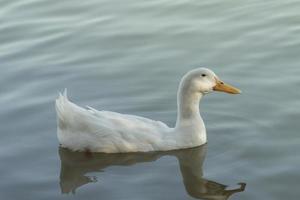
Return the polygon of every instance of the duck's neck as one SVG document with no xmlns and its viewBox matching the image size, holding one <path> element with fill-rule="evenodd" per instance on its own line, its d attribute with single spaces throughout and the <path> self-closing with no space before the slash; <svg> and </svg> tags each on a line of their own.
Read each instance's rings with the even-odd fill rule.
<svg viewBox="0 0 300 200">
<path fill-rule="evenodd" d="M 177 97 L 178 111 L 177 118 L 176 127 L 178 127 L 189 124 L 190 123 L 196 123 L 200 120 L 202 124 L 202 120 L 200 115 L 199 104 L 203 94 L 199 92 L 196 93 L 192 91 L 183 84 L 181 84 L 178 91 Z"/>
<path fill-rule="evenodd" d="M 200 115 L 199 107 L 199 103 L 203 95 L 202 93 L 197 92 L 193 92 L 189 87 L 185 87 L 182 83 L 179 88 L 178 95 L 178 110 L 176 126 L 174 132 L 176 135 L 178 148 L 187 148 L 197 146 L 204 144 L 207 140 L 205 126 L 203 121 Z"/>
</svg>

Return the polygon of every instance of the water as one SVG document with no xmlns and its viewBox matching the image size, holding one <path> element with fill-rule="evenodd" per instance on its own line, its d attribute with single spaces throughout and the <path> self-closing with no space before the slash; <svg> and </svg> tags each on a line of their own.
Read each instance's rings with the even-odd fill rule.
<svg viewBox="0 0 300 200">
<path fill-rule="evenodd" d="M 225 200 L 230 195 L 229 199 L 297 200 L 299 196 L 300 162 L 298 153 L 300 149 L 299 125 L 300 109 L 299 77 L 300 27 L 299 1 L 223 1 L 219 0 L 199 1 L 156 0 L 152 1 L 125 0 L 119 1 L 97 0 L 83 1 L 75 0 L 71 1 L 29 0 L 18 1 L 2 0 L 0 4 L 0 119 L 1 123 L 0 158 L 0 199 L 91 199 L 212 199 L 213 195 Z M 201 103 L 201 112 L 207 127 L 209 143 L 204 147 L 172 152 L 140 154 L 110 155 L 73 153 L 59 148 L 56 133 L 56 119 L 54 104 L 58 91 L 68 88 L 70 99 L 81 105 L 91 105 L 95 108 L 139 115 L 166 122 L 170 127 L 176 123 L 176 90 L 181 77 L 186 71 L 200 66 L 210 67 L 224 80 L 242 89 L 243 95 L 233 96 L 219 93 L 207 96 Z"/>
</svg>

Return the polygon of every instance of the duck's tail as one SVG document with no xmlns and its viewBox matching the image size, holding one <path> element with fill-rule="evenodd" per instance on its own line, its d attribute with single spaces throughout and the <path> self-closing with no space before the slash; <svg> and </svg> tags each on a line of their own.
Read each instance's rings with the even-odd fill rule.
<svg viewBox="0 0 300 200">
<path fill-rule="evenodd" d="M 57 133 L 58 139 L 61 146 L 69 148 L 76 151 L 83 151 L 90 148 L 89 144 L 93 144 L 93 139 L 100 129 L 103 129 L 103 127 L 98 125 L 101 124 L 98 119 L 92 111 L 83 108 L 73 103 L 68 99 L 67 94 L 66 88 L 62 95 L 61 92 L 55 102 L 56 111 L 57 115 L 57 129 L 58 127 Z"/>
<path fill-rule="evenodd" d="M 58 98 L 55 100 L 55 104 L 57 116 L 58 123 L 58 127 L 62 129 L 65 124 L 66 120 L 66 105 L 67 105 L 69 101 L 67 95 L 67 89 L 65 88 L 64 92 L 59 94 Z"/>
<path fill-rule="evenodd" d="M 85 124 L 89 124 L 91 120 L 91 118 L 95 118 L 94 117 L 91 110 L 88 110 L 78 106 L 70 101 L 67 96 L 67 89 L 65 89 L 63 93 L 59 93 L 59 95 L 57 99 L 56 100 L 56 109 L 58 125 L 59 129 L 62 130 L 68 129 L 71 131 L 75 131 L 81 129 L 87 125 Z"/>
</svg>

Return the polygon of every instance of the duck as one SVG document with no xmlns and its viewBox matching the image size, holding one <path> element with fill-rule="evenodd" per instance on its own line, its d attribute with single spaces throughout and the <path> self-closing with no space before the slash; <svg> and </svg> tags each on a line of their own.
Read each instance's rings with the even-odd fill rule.
<svg viewBox="0 0 300 200">
<path fill-rule="evenodd" d="M 186 73 L 182 78 L 179 84 L 177 95 L 177 118 L 175 127 L 169 127 L 163 122 L 150 119 L 144 117 L 102 110 L 100 111 L 88 106 L 85 108 L 77 105 L 69 100 L 66 89 L 64 93 L 59 95 L 55 102 L 57 117 L 57 135 L 60 146 L 75 151 L 91 152 L 114 153 L 144 152 L 159 151 L 166 151 L 196 147 L 207 143 L 207 137 L 205 125 L 200 114 L 199 103 L 204 96 L 215 91 L 223 92 L 231 94 L 240 94 L 241 90 L 224 82 L 211 70 L 207 68 L 196 68 Z"/>
</svg>

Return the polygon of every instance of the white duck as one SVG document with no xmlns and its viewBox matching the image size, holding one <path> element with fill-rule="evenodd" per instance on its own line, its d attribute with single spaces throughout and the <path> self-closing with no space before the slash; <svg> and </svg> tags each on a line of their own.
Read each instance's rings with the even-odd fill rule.
<svg viewBox="0 0 300 200">
<path fill-rule="evenodd" d="M 58 122 L 58 139 L 62 147 L 68 148 L 74 151 L 86 151 L 111 153 L 134 152 L 161 151 L 188 148 L 202 145 L 207 142 L 206 131 L 205 126 L 199 112 L 199 102 L 204 95 L 214 91 L 221 91 L 233 94 L 239 94 L 240 90 L 221 81 L 211 70 L 204 68 L 199 68 L 188 72 L 182 79 L 179 86 L 177 98 L 178 104 L 178 114 L 175 128 L 171 128 L 159 121 L 155 121 L 142 117 L 106 111 L 99 111 L 89 107 L 85 109 L 76 105 L 68 100 L 66 92 L 56 100 L 56 107 Z"/>
</svg>

